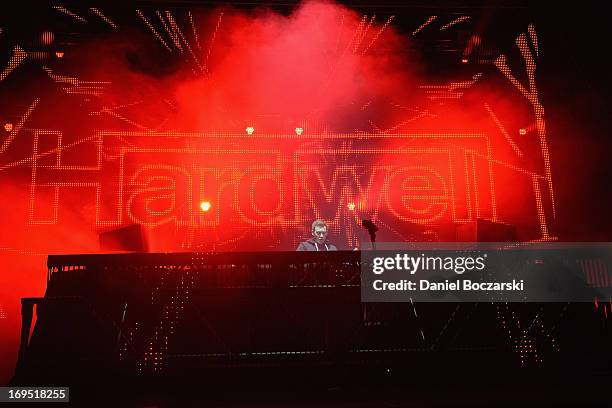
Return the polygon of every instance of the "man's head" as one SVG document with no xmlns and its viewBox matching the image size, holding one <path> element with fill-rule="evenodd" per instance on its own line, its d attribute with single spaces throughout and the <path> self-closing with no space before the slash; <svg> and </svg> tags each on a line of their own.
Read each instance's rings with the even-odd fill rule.
<svg viewBox="0 0 612 408">
<path fill-rule="evenodd" d="M 325 243 L 328 232 L 328 228 L 326 222 L 323 220 L 317 219 L 312 224 L 312 235 L 314 240 L 319 244 Z"/>
</svg>

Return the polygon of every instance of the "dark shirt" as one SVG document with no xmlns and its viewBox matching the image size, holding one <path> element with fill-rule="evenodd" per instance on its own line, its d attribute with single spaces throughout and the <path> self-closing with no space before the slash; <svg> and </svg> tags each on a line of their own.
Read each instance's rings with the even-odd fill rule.
<svg viewBox="0 0 612 408">
<path fill-rule="evenodd" d="M 336 246 L 326 241 L 322 244 L 318 244 L 314 239 L 312 239 L 305 241 L 301 242 L 295 251 L 336 251 L 338 250 Z"/>
</svg>

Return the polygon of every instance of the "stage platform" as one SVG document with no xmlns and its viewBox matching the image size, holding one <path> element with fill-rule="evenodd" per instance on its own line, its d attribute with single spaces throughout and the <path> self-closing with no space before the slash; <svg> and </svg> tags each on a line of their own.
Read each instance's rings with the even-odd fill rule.
<svg viewBox="0 0 612 408">
<path fill-rule="evenodd" d="M 362 303 L 360 299 L 360 253 L 342 251 L 325 253 L 307 252 L 111 254 L 48 256 L 49 280 L 45 298 L 23 298 L 23 324 L 21 349 L 13 385 L 69 385 L 75 401 L 144 401 L 148 398 L 164 406 L 200 396 L 217 401 L 240 395 L 234 404 L 248 403 L 251 394 L 272 404 L 300 400 L 325 405 L 325 401 L 347 402 L 420 401 L 418 407 L 437 401 L 443 405 L 454 401 L 440 395 L 440 386 L 461 395 L 473 392 L 472 406 L 493 396 L 492 390 L 532 395 L 560 384 L 567 384 L 553 399 L 572 400 L 563 393 L 588 387 L 594 403 L 602 386 L 611 378 L 611 329 L 590 304 L 406 303 Z M 473 388 L 481 383 L 488 391 Z"/>
</svg>

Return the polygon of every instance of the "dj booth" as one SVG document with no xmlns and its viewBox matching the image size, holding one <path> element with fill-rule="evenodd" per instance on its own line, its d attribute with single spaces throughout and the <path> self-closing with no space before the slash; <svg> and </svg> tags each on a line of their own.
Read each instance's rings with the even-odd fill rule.
<svg viewBox="0 0 612 408">
<path fill-rule="evenodd" d="M 590 304 L 406 303 L 362 303 L 360 296 L 360 253 L 355 251 L 327 252 L 168 253 L 69 255 L 48 256 L 48 286 L 44 298 L 22 299 L 23 326 L 19 358 L 13 385 L 81 385 L 133 381 L 151 384 L 181 384 L 205 381 L 207 385 L 241 381 L 257 388 L 274 377 L 275 384 L 307 378 L 326 387 L 344 382 L 353 384 L 412 380 L 444 376 L 454 378 L 525 375 L 526 370 L 545 369 L 551 372 L 610 370 L 610 327 Z"/>
</svg>

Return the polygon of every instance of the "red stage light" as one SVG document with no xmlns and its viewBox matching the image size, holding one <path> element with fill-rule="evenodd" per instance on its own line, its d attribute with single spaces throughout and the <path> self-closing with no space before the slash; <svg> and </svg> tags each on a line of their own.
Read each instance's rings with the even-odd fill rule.
<svg viewBox="0 0 612 408">
<path fill-rule="evenodd" d="M 525 128 L 521 128 L 519 131 L 519 134 L 522 135 L 526 135 L 527 131 Z"/>
<path fill-rule="evenodd" d="M 50 45 L 54 40 L 54 33 L 49 31 L 46 31 L 41 33 L 40 40 L 41 44 L 46 45 Z"/>
<path fill-rule="evenodd" d="M 468 59 L 466 58 L 464 58 L 460 61 L 465 64 L 468 63 Z"/>
<path fill-rule="evenodd" d="M 295 131 L 298 136 L 302 134 L 303 132 L 303 128 L 299 127 L 294 129 L 296 130 Z"/>
<path fill-rule="evenodd" d="M 252 135 L 254 132 L 254 128 L 250 126 L 245 129 L 248 135 Z"/>
<path fill-rule="evenodd" d="M 356 207 L 356 206 L 354 202 L 349 202 L 347 205 L 347 206 L 350 211 L 354 211 Z"/>
<path fill-rule="evenodd" d="M 56 51 L 55 53 L 56 57 L 60 59 L 63 58 L 64 54 L 64 52 L 62 51 Z"/>
<path fill-rule="evenodd" d="M 11 132 L 13 128 L 13 124 L 8 122 L 4 124 L 4 130 L 7 132 Z"/>
<path fill-rule="evenodd" d="M 202 201 L 200 205 L 201 210 L 205 212 L 209 211 L 209 210 L 211 207 L 211 203 L 208 201 Z"/>
</svg>

